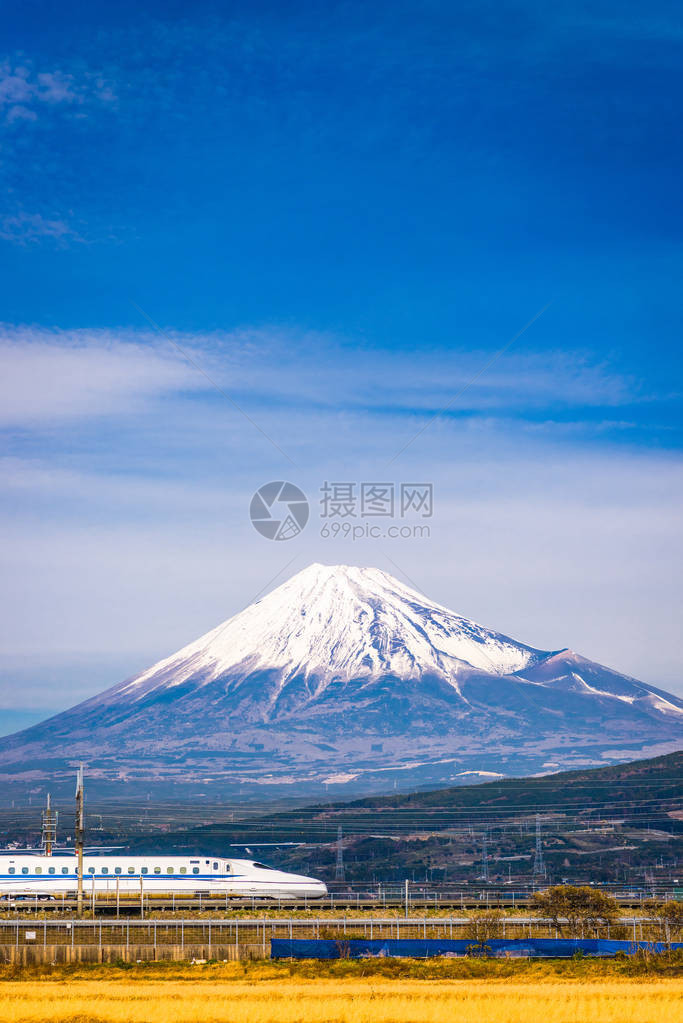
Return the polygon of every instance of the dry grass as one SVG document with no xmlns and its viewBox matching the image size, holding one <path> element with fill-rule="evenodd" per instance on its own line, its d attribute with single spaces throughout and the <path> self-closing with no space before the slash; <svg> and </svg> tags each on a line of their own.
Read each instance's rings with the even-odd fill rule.
<svg viewBox="0 0 683 1023">
<path fill-rule="evenodd" d="M 444 980 L 393 979 L 384 977 L 308 979 L 264 972 L 249 982 L 233 970 L 218 977 L 198 971 L 183 978 L 153 979 L 121 975 L 115 979 L 80 979 L 5 981 L 0 987 L 0 1020 L 4 1023 L 218 1023 L 440 1023 L 453 1020 L 463 1023 L 665 1023 L 681 1017 L 683 1006 L 683 981 L 679 979 L 539 980 L 492 979 Z"/>
</svg>

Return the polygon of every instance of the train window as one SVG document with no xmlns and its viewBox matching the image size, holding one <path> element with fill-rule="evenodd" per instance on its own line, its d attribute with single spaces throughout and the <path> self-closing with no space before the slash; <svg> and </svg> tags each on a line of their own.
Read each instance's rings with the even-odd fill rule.
<svg viewBox="0 0 683 1023">
<path fill-rule="evenodd" d="M 154 869 L 154 874 L 159 874 L 161 873 L 161 869 L 159 866 L 155 866 Z"/>
<path fill-rule="evenodd" d="M 68 867 L 63 867 L 61 868 L 61 872 L 63 875 L 67 875 L 69 871 L 68 872 Z"/>
<path fill-rule="evenodd" d="M 219 865 L 218 862 L 214 862 L 213 865 L 213 870 L 218 870 Z"/>
<path fill-rule="evenodd" d="M 174 868 L 171 866 L 166 868 L 166 873 L 169 874 L 173 874 L 174 872 Z"/>
<path fill-rule="evenodd" d="M 148 874 L 148 868 L 146 867 L 142 867 L 141 870 L 141 874 L 144 875 Z"/>
<path fill-rule="evenodd" d="M 199 867 L 193 867 L 192 870 L 193 874 L 199 874 Z"/>
<path fill-rule="evenodd" d="M 36 866 L 35 871 L 36 874 L 42 874 L 42 867 L 38 866 Z"/>
<path fill-rule="evenodd" d="M 122 872 L 122 868 L 120 867 L 116 867 L 114 871 L 115 874 L 120 875 Z"/>
<path fill-rule="evenodd" d="M 133 866 L 129 866 L 127 869 L 127 873 L 129 874 L 133 874 L 135 873 L 135 869 Z"/>
<path fill-rule="evenodd" d="M 96 871 L 96 868 L 94 867 L 90 867 L 89 866 L 88 871 L 91 875 L 94 875 Z"/>
<path fill-rule="evenodd" d="M 179 869 L 179 873 L 182 874 L 186 874 L 187 872 L 187 868 L 185 867 L 180 867 Z"/>
<path fill-rule="evenodd" d="M 253 867 L 269 870 L 274 869 L 263 863 L 259 862 L 253 862 Z"/>
<path fill-rule="evenodd" d="M 48 873 L 51 874 L 55 874 L 55 872 L 56 872 L 54 867 L 50 867 L 48 870 Z"/>
<path fill-rule="evenodd" d="M 107 875 L 109 872 L 109 868 L 107 867 L 102 867 L 101 871 L 102 875 Z"/>
<path fill-rule="evenodd" d="M 21 871 L 23 875 L 24 874 L 28 874 L 28 867 L 23 867 Z"/>
<path fill-rule="evenodd" d="M 9 870 L 9 874 L 13 875 L 16 872 L 14 867 L 10 867 Z"/>
</svg>

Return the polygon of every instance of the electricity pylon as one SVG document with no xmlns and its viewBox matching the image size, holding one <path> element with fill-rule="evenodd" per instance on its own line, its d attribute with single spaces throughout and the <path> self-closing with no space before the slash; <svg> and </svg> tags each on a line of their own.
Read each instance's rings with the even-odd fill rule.
<svg viewBox="0 0 683 1023">
<path fill-rule="evenodd" d="M 541 837 L 541 826 L 540 815 L 536 814 L 535 839 L 535 852 L 533 868 L 533 875 L 536 877 L 546 877 L 546 868 L 543 856 Z"/>
<path fill-rule="evenodd" d="M 336 864 L 335 871 L 335 881 L 345 881 L 345 870 L 343 858 L 342 827 L 339 824 L 337 834 Z"/>
</svg>

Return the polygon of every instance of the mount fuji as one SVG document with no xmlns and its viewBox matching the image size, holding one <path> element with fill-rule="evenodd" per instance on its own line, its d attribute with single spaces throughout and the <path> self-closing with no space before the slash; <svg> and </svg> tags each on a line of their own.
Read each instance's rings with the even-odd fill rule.
<svg viewBox="0 0 683 1023">
<path fill-rule="evenodd" d="M 313 797 L 326 790 L 342 795 L 447 784 L 500 775 L 529 774 L 656 755 L 680 748 L 683 738 L 683 700 L 593 662 L 567 649 L 542 651 L 483 627 L 432 601 L 377 568 L 312 565 L 240 613 L 144 672 L 53 718 L 0 741 L 0 778 L 9 783 L 70 780 L 76 760 L 87 761 L 89 777 L 101 791 L 119 791 L 123 779 L 137 792 L 155 785 L 181 796 L 208 790 L 231 797 L 276 796 Z"/>
</svg>

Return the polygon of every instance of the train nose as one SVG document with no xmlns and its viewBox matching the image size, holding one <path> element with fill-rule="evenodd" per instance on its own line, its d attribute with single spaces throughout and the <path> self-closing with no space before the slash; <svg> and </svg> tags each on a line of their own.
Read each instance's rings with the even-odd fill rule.
<svg viewBox="0 0 683 1023">
<path fill-rule="evenodd" d="M 310 898 L 321 898 L 328 894 L 328 891 L 325 883 L 316 879 L 304 876 L 300 876 L 296 879 L 301 885 L 301 895 Z"/>
</svg>

